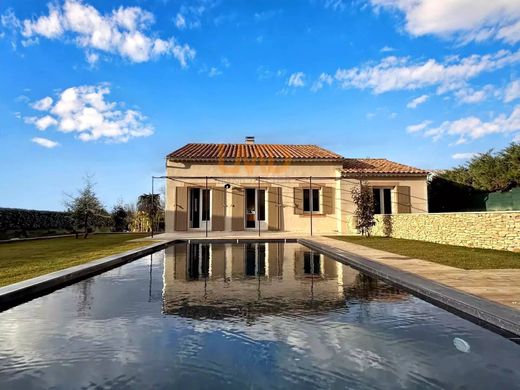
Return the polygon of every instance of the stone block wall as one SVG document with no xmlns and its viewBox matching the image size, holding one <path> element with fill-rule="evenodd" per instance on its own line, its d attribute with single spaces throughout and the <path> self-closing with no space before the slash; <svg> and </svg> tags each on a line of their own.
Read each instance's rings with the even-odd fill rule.
<svg viewBox="0 0 520 390">
<path fill-rule="evenodd" d="M 376 215 L 376 225 L 372 230 L 372 236 L 387 236 L 399 238 L 428 241 L 437 243 L 482 248 L 515 251 L 520 251 L 520 212 L 511 211 L 499 212 L 436 213 Z M 348 234 L 357 234 L 355 227 L 355 217 L 348 216 Z"/>
</svg>

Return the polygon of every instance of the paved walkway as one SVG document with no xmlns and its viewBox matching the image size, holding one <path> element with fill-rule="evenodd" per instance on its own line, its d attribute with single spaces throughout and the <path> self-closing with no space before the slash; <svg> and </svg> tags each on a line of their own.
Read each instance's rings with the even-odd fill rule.
<svg viewBox="0 0 520 390">
<path fill-rule="evenodd" d="M 414 274 L 479 297 L 511 307 L 520 311 L 520 269 L 474 270 L 464 270 L 423 260 L 416 259 L 334 239 L 325 237 L 314 236 L 306 238 L 317 243 L 332 246 L 338 249 L 348 251 L 394 268 Z"/>
</svg>

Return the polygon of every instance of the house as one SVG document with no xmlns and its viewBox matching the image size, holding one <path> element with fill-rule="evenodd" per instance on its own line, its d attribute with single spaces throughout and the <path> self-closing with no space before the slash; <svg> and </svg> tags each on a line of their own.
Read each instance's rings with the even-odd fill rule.
<svg viewBox="0 0 520 390">
<path fill-rule="evenodd" d="M 356 209 L 351 197 L 352 189 L 365 180 L 371 187 L 374 193 L 375 211 L 379 214 L 408 213 L 427 213 L 427 171 L 383 159 L 357 159 L 344 157 L 315 145 L 256 144 L 253 137 L 247 137 L 244 144 L 188 144 L 166 156 L 166 233 L 193 231 L 283 231 L 307 233 L 328 233 L 337 232 L 345 234 L 355 233 L 348 221 Z"/>
</svg>

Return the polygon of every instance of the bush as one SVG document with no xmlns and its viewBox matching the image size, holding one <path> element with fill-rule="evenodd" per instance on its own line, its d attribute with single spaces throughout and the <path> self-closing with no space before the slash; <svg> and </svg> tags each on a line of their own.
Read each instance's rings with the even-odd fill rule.
<svg viewBox="0 0 520 390">
<path fill-rule="evenodd" d="M 69 213 L 56 211 L 46 211 L 10 208 L 0 208 L 0 231 L 15 230 L 65 229 L 72 231 L 73 227 L 73 221 Z"/>
<path fill-rule="evenodd" d="M 73 221 L 70 215 L 66 212 L 33 210 L 9 208 L 0 208 L 0 240 L 15 238 L 20 238 L 44 236 L 71 233 L 73 230 Z"/>
</svg>

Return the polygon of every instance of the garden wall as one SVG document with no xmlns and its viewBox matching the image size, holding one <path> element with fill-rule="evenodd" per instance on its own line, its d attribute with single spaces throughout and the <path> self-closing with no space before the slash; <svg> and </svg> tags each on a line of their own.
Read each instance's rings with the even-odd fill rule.
<svg viewBox="0 0 520 390">
<path fill-rule="evenodd" d="M 376 216 L 376 225 L 372 230 L 372 235 L 427 241 L 445 244 L 514 251 L 520 251 L 520 212 L 516 211 L 508 212 L 493 212 L 427 213 L 380 215 Z M 356 233 L 354 216 L 348 216 L 349 234 Z"/>
</svg>

